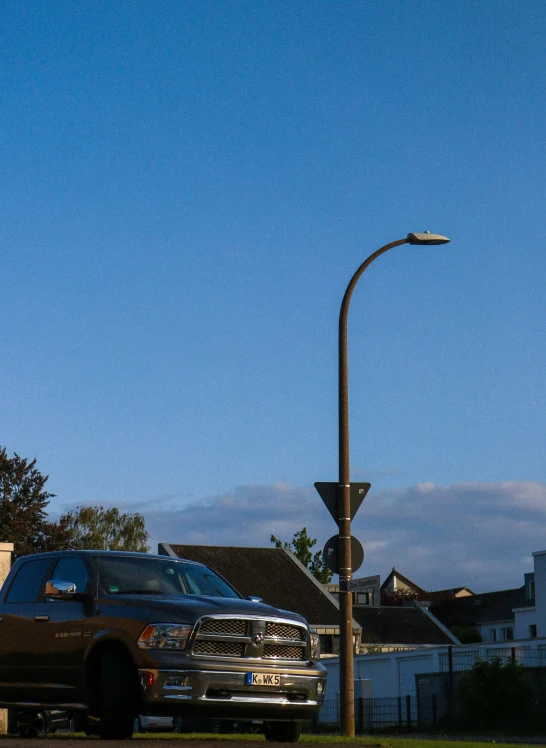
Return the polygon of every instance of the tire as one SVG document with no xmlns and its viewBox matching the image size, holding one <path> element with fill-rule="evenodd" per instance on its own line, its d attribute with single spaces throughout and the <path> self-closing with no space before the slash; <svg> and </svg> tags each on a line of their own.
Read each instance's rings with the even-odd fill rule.
<svg viewBox="0 0 546 748">
<path fill-rule="evenodd" d="M 72 731 L 77 733 L 82 732 L 87 736 L 98 735 L 98 721 L 90 719 L 87 713 L 83 712 L 75 712 L 72 719 Z"/>
<path fill-rule="evenodd" d="M 183 718 L 179 716 L 176 716 L 173 721 L 173 732 L 178 734 L 182 733 L 186 731 L 185 729 L 184 722 Z"/>
<path fill-rule="evenodd" d="M 99 733 L 100 739 L 111 739 L 120 740 L 132 738 L 135 719 L 138 715 L 137 704 L 136 682 L 132 675 L 128 658 L 120 650 L 113 650 L 102 653 L 100 668 L 100 712 Z"/>
<path fill-rule="evenodd" d="M 15 731 L 20 737 L 27 738 L 43 737 L 47 732 L 47 720 L 45 714 L 41 712 L 20 711 L 16 713 L 14 720 Z"/>
<path fill-rule="evenodd" d="M 293 743 L 298 741 L 301 733 L 301 722 L 289 721 L 284 722 L 268 722 L 264 723 L 264 734 L 266 741 Z"/>
<path fill-rule="evenodd" d="M 143 727 L 139 716 L 134 720 L 133 729 L 133 733 L 144 733 L 145 729 Z"/>
</svg>

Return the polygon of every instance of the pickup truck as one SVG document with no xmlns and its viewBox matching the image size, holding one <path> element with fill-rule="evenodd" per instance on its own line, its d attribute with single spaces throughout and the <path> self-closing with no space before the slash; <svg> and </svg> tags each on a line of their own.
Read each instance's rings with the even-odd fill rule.
<svg viewBox="0 0 546 748">
<path fill-rule="evenodd" d="M 265 739 L 284 742 L 298 741 L 302 721 L 316 717 L 325 693 L 326 671 L 319 661 L 319 639 L 300 615 L 266 605 L 257 598 L 245 599 L 224 579 L 204 565 L 186 560 L 145 554 L 104 551 L 57 551 L 18 558 L 0 592 L 0 707 L 31 711 L 62 709 L 76 713 L 87 734 L 99 734 L 102 739 L 126 739 L 132 736 L 136 716 L 142 714 L 235 720 L 263 720 Z"/>
</svg>

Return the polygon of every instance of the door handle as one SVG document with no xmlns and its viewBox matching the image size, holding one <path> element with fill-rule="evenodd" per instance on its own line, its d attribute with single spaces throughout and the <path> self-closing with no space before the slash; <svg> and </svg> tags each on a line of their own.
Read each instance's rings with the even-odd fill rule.
<svg viewBox="0 0 546 748">
<path fill-rule="evenodd" d="M 43 621 L 47 621 L 49 620 L 49 616 L 47 615 L 37 615 L 39 616 L 35 616 L 35 621 L 39 622 Z"/>
</svg>

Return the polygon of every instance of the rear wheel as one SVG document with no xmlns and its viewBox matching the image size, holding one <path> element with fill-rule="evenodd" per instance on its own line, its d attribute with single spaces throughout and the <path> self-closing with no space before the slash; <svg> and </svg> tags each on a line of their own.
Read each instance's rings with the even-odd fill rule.
<svg viewBox="0 0 546 748">
<path fill-rule="evenodd" d="M 15 716 L 14 722 L 15 726 L 15 730 L 20 737 L 29 738 L 34 738 L 45 735 L 47 731 L 47 721 L 43 712 L 19 711 Z"/>
<path fill-rule="evenodd" d="M 179 716 L 176 716 L 173 721 L 173 732 L 176 733 L 181 733 L 186 732 L 183 718 Z"/>
<path fill-rule="evenodd" d="M 301 733 L 301 722 L 288 721 L 286 722 L 268 722 L 264 723 L 264 736 L 267 741 L 280 742 L 287 742 L 292 743 L 298 741 Z"/>
<path fill-rule="evenodd" d="M 136 681 L 132 676 L 130 663 L 125 655 L 119 650 L 112 650 L 102 653 L 100 668 L 100 682 L 101 688 L 100 701 L 101 705 L 100 714 L 99 734 L 101 739 L 128 739 L 132 737 L 135 719 L 138 714 L 136 704 Z"/>
</svg>

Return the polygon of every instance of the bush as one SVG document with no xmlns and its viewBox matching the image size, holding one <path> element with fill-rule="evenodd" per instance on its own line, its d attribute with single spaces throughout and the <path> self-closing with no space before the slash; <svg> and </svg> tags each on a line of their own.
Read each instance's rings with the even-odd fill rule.
<svg viewBox="0 0 546 748">
<path fill-rule="evenodd" d="M 527 681 L 523 667 L 514 662 L 503 663 L 499 656 L 490 661 L 477 661 L 469 672 L 462 675 L 458 687 L 459 715 L 466 726 L 489 728 L 494 727 L 517 725 L 527 721 L 533 716 L 535 702 L 533 690 Z"/>
</svg>

